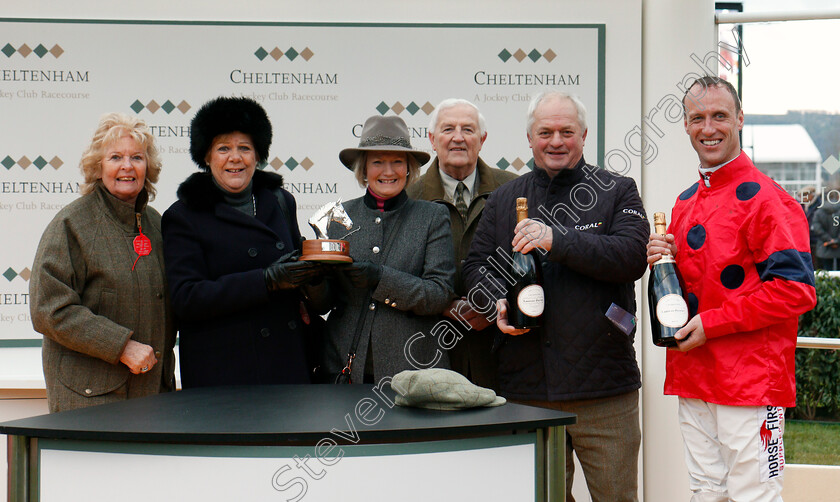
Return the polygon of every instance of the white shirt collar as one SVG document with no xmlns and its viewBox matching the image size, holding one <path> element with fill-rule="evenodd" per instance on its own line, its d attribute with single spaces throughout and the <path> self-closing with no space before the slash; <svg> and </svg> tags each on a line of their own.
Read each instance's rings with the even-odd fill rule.
<svg viewBox="0 0 840 502">
<path fill-rule="evenodd" d="M 440 173 L 443 186 L 448 201 L 454 202 L 455 191 L 459 182 L 460 181 L 445 173 L 441 168 Z M 477 169 L 474 169 L 472 173 L 462 180 L 466 187 L 463 193 L 465 204 L 469 206 L 474 194 L 476 184 L 478 178 L 477 173 Z"/>
<path fill-rule="evenodd" d="M 707 168 L 699 167 L 699 171 L 703 179 L 706 186 L 710 187 L 709 179 L 712 173 L 730 163 L 736 159 L 740 156 L 740 151 L 737 156 L 719 165 Z"/>
</svg>

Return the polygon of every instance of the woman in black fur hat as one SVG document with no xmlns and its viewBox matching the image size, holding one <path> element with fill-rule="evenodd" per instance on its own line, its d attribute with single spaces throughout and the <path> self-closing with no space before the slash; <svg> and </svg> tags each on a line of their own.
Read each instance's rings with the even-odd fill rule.
<svg viewBox="0 0 840 502">
<path fill-rule="evenodd" d="M 282 176 L 256 169 L 266 162 L 272 137 L 272 127 L 265 110 L 253 100 L 242 97 L 220 97 L 203 104 L 191 122 L 190 154 L 201 171 L 191 175 L 178 189 L 178 200 L 164 214 L 162 224 L 167 275 L 180 333 L 180 369 L 183 388 L 218 385 L 308 383 L 310 379 L 305 353 L 304 318 L 308 321 L 300 291 L 307 283 L 320 280 L 321 271 L 318 265 L 294 260 L 301 239 L 293 196 L 282 188 Z"/>
</svg>

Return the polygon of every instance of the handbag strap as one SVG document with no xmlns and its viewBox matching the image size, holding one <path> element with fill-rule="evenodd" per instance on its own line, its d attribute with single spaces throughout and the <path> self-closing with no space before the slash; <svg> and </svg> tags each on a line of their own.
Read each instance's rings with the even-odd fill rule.
<svg viewBox="0 0 840 502">
<path fill-rule="evenodd" d="M 355 358 L 363 327 L 366 321 L 369 310 L 366 308 L 358 318 L 354 336 L 348 355 L 348 359 L 346 364 L 339 374 L 338 378 L 344 376 L 348 379 L 348 383 L 352 383 L 350 377 L 352 370 L 352 364 Z M 382 262 L 385 263 L 391 249 L 395 236 L 401 231 L 401 223 L 413 204 L 413 200 L 407 199 L 404 207 L 399 212 L 393 222 L 393 226 L 388 236 L 383 249 Z M 368 304 L 371 300 L 372 292 L 369 288 L 366 293 L 365 299 L 362 305 Z"/>
</svg>

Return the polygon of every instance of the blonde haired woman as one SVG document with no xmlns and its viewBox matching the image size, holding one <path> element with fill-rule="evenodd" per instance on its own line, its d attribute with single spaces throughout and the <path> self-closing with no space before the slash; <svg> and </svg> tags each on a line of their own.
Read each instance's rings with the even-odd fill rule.
<svg viewBox="0 0 840 502">
<path fill-rule="evenodd" d="M 42 354 L 49 409 L 54 412 L 95 405 L 174 390 L 174 347 L 175 335 L 164 271 L 159 213 L 146 204 L 156 194 L 153 185 L 158 180 L 161 164 L 153 137 L 143 121 L 123 114 L 113 113 L 103 116 L 79 165 L 83 174 L 82 196 L 58 212 L 44 232 L 36 254 L 30 286 L 30 309 L 34 329 L 44 335 Z"/>
</svg>

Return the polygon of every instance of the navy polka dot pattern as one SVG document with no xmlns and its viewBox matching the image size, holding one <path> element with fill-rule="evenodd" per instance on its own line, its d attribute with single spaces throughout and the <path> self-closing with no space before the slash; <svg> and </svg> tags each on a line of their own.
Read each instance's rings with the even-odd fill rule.
<svg viewBox="0 0 840 502">
<path fill-rule="evenodd" d="M 689 311 L 689 319 L 693 317 L 697 314 L 699 305 L 699 301 L 697 296 L 693 293 L 689 293 L 687 296 L 687 303 Z"/>
<path fill-rule="evenodd" d="M 706 237 L 706 230 L 701 224 L 697 224 L 689 230 L 686 236 L 686 240 L 688 244 L 692 249 L 697 250 L 701 248 L 705 241 Z"/>
<path fill-rule="evenodd" d="M 738 265 L 729 265 L 720 273 L 720 278 L 722 285 L 728 289 L 733 290 L 738 288 L 743 284 L 745 277 L 745 272 L 744 268 Z"/>
<path fill-rule="evenodd" d="M 759 191 L 761 187 L 759 183 L 753 182 L 744 182 L 739 185 L 736 189 L 736 197 L 741 201 L 746 201 L 754 197 Z"/>
<path fill-rule="evenodd" d="M 679 199 L 682 200 L 686 200 L 692 197 L 697 191 L 699 186 L 699 182 L 693 185 L 679 195 Z"/>
</svg>

